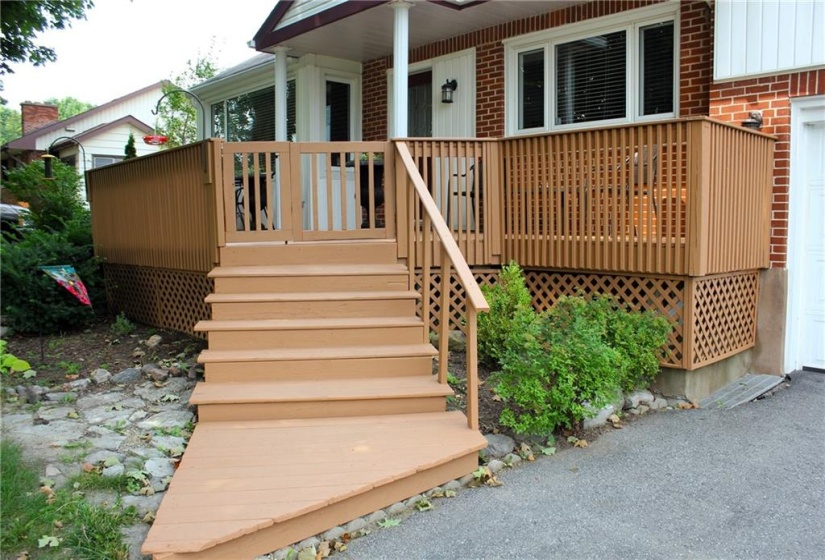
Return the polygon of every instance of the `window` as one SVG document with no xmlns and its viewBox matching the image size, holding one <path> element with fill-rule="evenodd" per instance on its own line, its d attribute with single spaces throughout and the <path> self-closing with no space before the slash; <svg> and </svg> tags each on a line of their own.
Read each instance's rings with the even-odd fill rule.
<svg viewBox="0 0 825 560">
<path fill-rule="evenodd" d="M 122 156 L 102 156 L 94 155 L 92 164 L 93 163 L 92 167 L 97 168 L 113 164 L 121 161 L 125 158 Z"/>
<path fill-rule="evenodd" d="M 569 26 L 570 31 L 562 35 L 559 28 L 537 37 L 515 39 L 507 45 L 508 87 L 508 129 L 513 133 L 561 129 L 599 123 L 618 123 L 672 117 L 676 112 L 676 70 L 677 66 L 675 20 L 672 7 L 662 6 L 649 11 L 646 20 L 629 23 L 621 21 L 627 14 L 606 17 L 598 28 L 594 20 Z"/>
<path fill-rule="evenodd" d="M 270 141 L 275 139 L 275 92 L 273 87 L 269 87 L 212 104 L 212 135 L 231 141 Z M 294 138 L 296 109 L 295 104 L 295 81 L 291 80 L 287 82 L 287 138 Z"/>
</svg>

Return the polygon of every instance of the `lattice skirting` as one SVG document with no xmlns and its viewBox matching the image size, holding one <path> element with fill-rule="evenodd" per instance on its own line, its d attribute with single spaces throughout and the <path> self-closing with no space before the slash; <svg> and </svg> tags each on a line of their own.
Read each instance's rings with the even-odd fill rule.
<svg viewBox="0 0 825 560">
<path fill-rule="evenodd" d="M 692 279 L 691 341 L 692 345 L 691 362 L 685 369 L 693 369 L 716 362 L 755 345 L 756 339 L 758 284 L 758 271 L 746 271 L 738 273 L 723 274 Z"/>
<path fill-rule="evenodd" d="M 464 333 L 465 327 L 464 321 L 466 312 L 464 304 L 465 295 L 459 284 L 457 276 L 453 274 L 450 280 L 450 295 L 451 299 L 450 318 L 451 330 L 460 330 Z M 441 274 L 431 274 L 431 279 L 429 303 L 429 323 L 431 331 L 436 332 L 440 323 L 441 297 Z M 491 285 L 497 282 L 499 275 L 499 269 L 471 269 L 479 286 Z M 422 274 L 419 270 L 416 275 L 416 283 L 415 290 L 422 294 Z M 422 306 L 423 299 L 418 301 L 417 312 L 419 317 L 423 317 Z"/>
<path fill-rule="evenodd" d="M 527 285 L 533 295 L 534 306 L 541 311 L 546 310 L 562 295 L 574 295 L 580 292 L 612 294 L 635 309 L 656 311 L 669 320 L 673 327 L 667 345 L 660 350 L 661 366 L 691 370 L 716 362 L 753 346 L 756 338 L 756 306 L 758 291 L 758 271 L 739 272 L 699 278 L 615 275 L 539 270 L 526 270 L 525 275 Z M 464 330 L 463 294 L 460 294 L 457 280 L 454 276 L 451 280 L 451 293 L 452 303 L 450 313 L 451 328 Z M 436 274 L 431 277 L 429 325 L 433 332 L 438 328 L 441 297 L 440 290 L 441 276 Z M 481 286 L 494 284 L 498 278 L 498 269 L 473 269 L 477 281 Z M 417 289 L 421 289 L 422 276 L 420 272 L 416 275 Z M 417 312 L 422 315 L 421 304 Z"/>
<path fill-rule="evenodd" d="M 206 333 L 195 333 L 193 329 L 198 320 L 210 319 L 210 309 L 203 299 L 213 291 L 213 281 L 207 277 L 206 273 L 141 267 L 132 265 L 104 264 L 104 272 L 109 308 L 114 313 L 124 312 L 129 318 L 142 323 L 179 331 L 203 338 Z"/>
</svg>

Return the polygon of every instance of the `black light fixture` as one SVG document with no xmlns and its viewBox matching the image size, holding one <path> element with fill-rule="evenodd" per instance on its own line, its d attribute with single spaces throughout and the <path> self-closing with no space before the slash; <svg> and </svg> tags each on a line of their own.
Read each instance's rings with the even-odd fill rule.
<svg viewBox="0 0 825 560">
<path fill-rule="evenodd" d="M 457 88 L 457 82 L 454 78 L 453 80 L 447 79 L 441 88 L 442 90 L 442 103 L 454 103 L 453 95 Z"/>
<path fill-rule="evenodd" d="M 763 121 L 763 116 L 761 111 L 751 111 L 749 114 L 749 118 L 743 121 L 742 124 L 743 127 L 758 130 L 762 129 Z"/>
<path fill-rule="evenodd" d="M 82 156 L 84 180 L 85 180 L 86 170 L 86 158 L 85 149 L 81 143 L 73 137 L 63 136 L 55 139 L 48 147 L 46 153 L 41 156 L 44 161 L 44 173 L 45 179 L 49 180 L 54 178 L 52 166 L 52 161 L 58 157 L 53 154 L 53 148 L 59 141 L 67 141 L 75 144 L 80 149 Z"/>
</svg>

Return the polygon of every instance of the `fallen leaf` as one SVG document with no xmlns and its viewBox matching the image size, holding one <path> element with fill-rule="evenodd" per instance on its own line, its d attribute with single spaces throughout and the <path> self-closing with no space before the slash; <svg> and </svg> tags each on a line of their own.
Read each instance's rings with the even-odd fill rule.
<svg viewBox="0 0 825 560">
<path fill-rule="evenodd" d="M 620 422 L 620 419 L 618 415 L 614 414 L 612 414 L 606 419 L 610 422 L 615 424 Z"/>
<path fill-rule="evenodd" d="M 141 488 L 138 493 L 141 495 L 150 496 L 154 495 L 155 491 L 153 487 L 149 485 L 148 485 Z"/>
<path fill-rule="evenodd" d="M 336 541 L 333 546 L 334 550 L 338 552 L 342 552 L 346 550 L 348 546 L 344 543 L 339 541 Z"/>
<path fill-rule="evenodd" d="M 444 492 L 444 497 L 447 498 L 452 498 L 456 496 L 457 494 L 458 493 L 454 490 L 450 489 Z"/>
<path fill-rule="evenodd" d="M 567 442 L 573 444 L 574 444 L 579 441 L 579 440 L 580 439 L 575 436 L 571 435 L 567 437 Z"/>
<path fill-rule="evenodd" d="M 77 380 L 79 377 L 79 375 L 75 374 L 67 374 L 65 377 L 66 379 L 70 381 Z"/>
<path fill-rule="evenodd" d="M 347 543 L 351 541 L 352 540 L 352 536 L 350 533 L 346 532 L 341 535 L 341 540 L 343 543 Z"/>
<path fill-rule="evenodd" d="M 615 423 L 611 426 L 615 429 L 623 429 L 623 425 L 619 423 Z"/>
<path fill-rule="evenodd" d="M 321 560 L 325 558 L 329 557 L 330 553 L 331 553 L 331 549 L 329 541 L 323 541 L 319 544 L 316 555 L 316 560 Z"/>
<path fill-rule="evenodd" d="M 579 448 L 584 448 L 588 447 L 589 444 L 588 444 L 587 440 L 582 439 L 578 439 L 574 444 L 574 447 Z"/>
<path fill-rule="evenodd" d="M 70 419 L 78 419 L 79 417 L 78 411 L 72 410 L 67 413 L 66 417 Z"/>
<path fill-rule="evenodd" d="M 147 512 L 142 519 L 143 522 L 148 524 L 152 524 L 154 522 L 155 518 L 155 514 L 151 512 Z"/>
<path fill-rule="evenodd" d="M 498 402 L 502 402 L 502 398 L 499 395 L 495 394 L 491 397 L 492 402 L 493 401 Z"/>
<path fill-rule="evenodd" d="M 550 456 L 554 455 L 556 451 L 556 447 L 545 447 L 547 448 L 542 448 L 542 454 L 549 456 Z"/>
<path fill-rule="evenodd" d="M 400 519 L 390 518 L 385 519 L 378 522 L 378 526 L 382 528 L 396 527 L 396 526 L 400 525 L 401 521 Z"/>
<path fill-rule="evenodd" d="M 38 541 L 38 547 L 42 549 L 47 547 L 54 548 L 58 547 L 60 543 L 60 539 L 54 536 L 44 535 Z"/>
<path fill-rule="evenodd" d="M 23 551 L 15 560 L 29 560 L 29 554 L 27 551 Z"/>
<path fill-rule="evenodd" d="M 83 472 L 90 473 L 94 471 L 95 470 L 95 466 L 90 463 L 86 462 L 82 464 L 81 468 Z"/>
<path fill-rule="evenodd" d="M 51 496 L 54 495 L 54 491 L 51 487 L 47 486 L 42 486 L 39 490 L 39 491 L 47 496 Z"/>
<path fill-rule="evenodd" d="M 54 527 L 58 529 L 64 528 L 62 527 L 64 526 L 61 520 L 54 520 L 53 523 Z"/>
<path fill-rule="evenodd" d="M 496 477 L 494 476 L 490 476 L 485 482 L 486 485 L 492 487 L 497 487 L 502 486 L 502 482 Z"/>
<path fill-rule="evenodd" d="M 433 491 L 430 495 L 431 498 L 443 498 L 444 496 L 444 490 L 439 488 L 439 489 Z"/>
<path fill-rule="evenodd" d="M 433 510 L 434 508 L 433 504 L 428 500 L 424 499 L 419 501 L 415 504 L 416 509 L 421 512 Z"/>
</svg>

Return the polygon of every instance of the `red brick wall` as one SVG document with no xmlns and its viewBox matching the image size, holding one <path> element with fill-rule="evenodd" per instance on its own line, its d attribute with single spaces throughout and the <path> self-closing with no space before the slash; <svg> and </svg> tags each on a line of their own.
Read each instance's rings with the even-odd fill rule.
<svg viewBox="0 0 825 560">
<path fill-rule="evenodd" d="M 712 80 L 713 64 L 713 8 L 704 2 L 683 2 L 680 14 L 680 116 L 707 116 L 709 108 L 709 91 Z"/>
<path fill-rule="evenodd" d="M 771 250 L 770 259 L 772 268 L 784 268 L 787 263 L 787 248 L 790 160 L 790 98 L 825 94 L 825 70 L 785 74 L 713 84 L 710 91 L 710 116 L 721 121 L 739 123 L 748 118 L 751 111 L 761 111 L 763 118 L 762 132 L 776 136 L 771 229 Z"/>
<path fill-rule="evenodd" d="M 25 135 L 38 129 L 58 121 L 58 107 L 55 105 L 51 105 L 27 103 L 21 103 L 21 107 L 22 135 Z"/>
<path fill-rule="evenodd" d="M 481 137 L 500 137 L 504 135 L 504 47 L 500 41 L 508 38 L 655 4 L 661 0 L 598 0 L 592 2 L 484 29 L 413 49 L 410 54 L 410 64 L 473 47 L 476 48 L 477 97 L 476 102 L 476 136 Z M 709 86 L 712 73 L 712 10 L 703 0 L 682 1 L 680 38 L 682 45 L 680 55 L 683 59 L 679 73 L 683 77 L 680 98 L 682 116 L 707 115 Z M 387 122 L 387 103 L 386 70 L 391 67 L 391 56 L 365 63 L 363 70 L 363 140 L 382 140 L 386 138 Z"/>
</svg>

